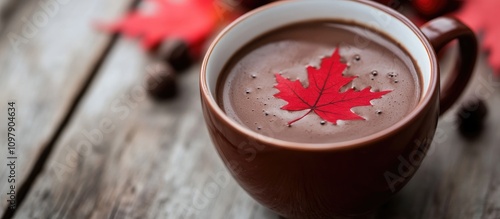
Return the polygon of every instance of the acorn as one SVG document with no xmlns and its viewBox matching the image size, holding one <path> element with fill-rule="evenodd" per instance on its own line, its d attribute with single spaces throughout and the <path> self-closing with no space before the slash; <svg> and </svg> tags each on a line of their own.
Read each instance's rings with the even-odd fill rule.
<svg viewBox="0 0 500 219">
<path fill-rule="evenodd" d="M 189 45 L 185 42 L 181 40 L 166 40 L 159 44 L 157 48 L 153 50 L 153 54 L 154 58 L 169 64 L 175 71 L 180 72 L 190 67 L 193 62 L 193 58 L 191 54 Z"/>
<path fill-rule="evenodd" d="M 483 127 L 484 121 L 488 113 L 488 109 L 487 106 L 483 100 L 479 98 L 475 98 L 468 100 L 463 103 L 460 108 L 457 112 L 457 119 L 460 133 L 466 136 L 473 136 L 478 134 L 482 131 Z"/>
<path fill-rule="evenodd" d="M 168 64 L 161 62 L 154 62 L 152 65 L 151 71 L 147 73 L 146 80 L 146 88 L 149 95 L 155 99 L 162 100 L 172 98 L 176 96 L 177 92 L 177 83 L 176 74 L 173 68 Z"/>
<path fill-rule="evenodd" d="M 248 10 L 252 10 L 253 9 L 269 3 L 273 2 L 273 0 L 241 0 L 240 2 L 242 7 Z"/>
</svg>

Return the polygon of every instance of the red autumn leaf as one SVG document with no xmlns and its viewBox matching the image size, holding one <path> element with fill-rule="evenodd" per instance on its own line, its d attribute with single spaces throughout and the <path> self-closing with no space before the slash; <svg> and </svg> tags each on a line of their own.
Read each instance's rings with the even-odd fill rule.
<svg viewBox="0 0 500 219">
<path fill-rule="evenodd" d="M 360 91 L 349 89 L 345 92 L 341 92 L 341 88 L 357 77 L 344 77 L 342 74 L 346 68 L 346 64 L 341 63 L 338 49 L 336 49 L 331 57 L 327 57 L 322 60 L 319 70 L 311 66 L 307 68 L 309 84 L 306 89 L 299 80 L 291 81 L 283 77 L 279 74 L 275 74 L 277 83 L 275 87 L 280 91 L 273 96 L 289 102 L 280 109 L 291 111 L 297 111 L 308 110 L 304 115 L 289 122 L 289 125 L 303 118 L 312 112 L 315 113 L 323 119 L 334 124 L 339 120 L 363 120 L 364 118 L 352 112 L 351 108 L 359 106 L 369 106 L 371 100 L 380 98 L 391 91 L 370 92 L 370 86 Z"/>
<path fill-rule="evenodd" d="M 489 63 L 494 69 L 497 76 L 500 76 L 500 40 L 500 26 L 497 18 L 498 10 L 500 7 L 500 1 L 496 0 L 466 0 L 462 8 L 455 15 L 461 20 L 478 33 L 483 30 L 484 34 L 483 49 L 489 52 Z"/>
<path fill-rule="evenodd" d="M 190 45 L 197 45 L 208 37 L 208 36 L 215 27 L 218 19 L 215 6 L 217 6 L 213 0 L 146 0 L 152 10 L 137 10 L 129 13 L 116 23 L 109 25 L 98 25 L 103 29 L 112 32 L 121 32 L 126 35 L 132 37 L 141 37 L 143 47 L 147 49 L 152 48 L 166 38 L 176 38 L 184 40 Z"/>
<path fill-rule="evenodd" d="M 459 0 L 411 0 L 411 4 L 418 14 L 428 19 L 437 17 L 446 13 L 452 11 L 457 8 L 460 4 Z"/>
</svg>

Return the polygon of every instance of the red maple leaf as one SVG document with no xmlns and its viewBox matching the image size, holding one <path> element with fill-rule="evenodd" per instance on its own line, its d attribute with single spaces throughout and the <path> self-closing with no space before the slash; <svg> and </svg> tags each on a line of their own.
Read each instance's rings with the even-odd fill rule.
<svg viewBox="0 0 500 219">
<path fill-rule="evenodd" d="M 349 89 L 345 92 L 341 92 L 341 88 L 357 77 L 344 77 L 342 74 L 347 65 L 340 62 L 340 55 L 337 48 L 331 57 L 323 58 L 319 69 L 310 66 L 307 68 L 309 84 L 306 89 L 299 80 L 291 81 L 278 74 L 275 75 L 277 83 L 275 87 L 280 91 L 273 96 L 289 102 L 280 109 L 291 111 L 297 111 L 308 110 L 304 115 L 289 122 L 289 125 L 303 118 L 312 112 L 315 113 L 323 119 L 334 124 L 339 120 L 363 120 L 364 118 L 352 112 L 351 108 L 359 106 L 369 106 L 371 100 L 380 98 L 391 91 L 370 92 L 370 86 L 360 91 L 353 89 Z"/>
<path fill-rule="evenodd" d="M 483 31 L 484 33 L 483 49 L 489 52 L 489 63 L 494 69 L 497 76 L 500 76 L 500 40 L 500 26 L 497 18 L 498 10 L 500 7 L 500 1 L 496 0 L 467 0 L 459 12 L 455 14 L 455 15 L 474 30 L 477 32 Z"/>
<path fill-rule="evenodd" d="M 151 7 L 152 11 L 143 9 L 130 12 L 120 20 L 113 24 L 109 25 L 99 25 L 100 28 L 112 32 L 121 32 L 126 35 L 132 37 L 141 37 L 143 48 L 150 49 L 157 45 L 165 38 L 176 38 L 184 40 L 190 45 L 197 45 L 207 38 L 216 25 L 218 20 L 217 12 L 214 7 L 217 6 L 213 0 L 145 0 Z"/>
</svg>

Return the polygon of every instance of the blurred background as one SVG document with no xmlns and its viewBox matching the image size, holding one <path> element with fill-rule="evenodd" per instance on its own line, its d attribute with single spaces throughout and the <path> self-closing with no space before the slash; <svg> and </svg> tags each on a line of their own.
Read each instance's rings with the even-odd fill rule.
<svg viewBox="0 0 500 219">
<path fill-rule="evenodd" d="M 242 14 L 272 1 L 260 0 L 0 0 L 0 152 L 0 215 L 4 218 L 279 218 L 247 195 L 233 180 L 216 153 L 206 131 L 199 102 L 198 75 L 201 59 L 210 41 L 223 27 Z M 415 177 L 396 197 L 377 212 L 377 218 L 500 218 L 500 144 L 500 115 L 495 108 L 500 106 L 500 25 L 493 19 L 500 6 L 499 0 L 379 0 L 378 2 L 404 14 L 419 26 L 433 18 L 444 15 L 456 16 L 476 32 L 482 48 L 473 79 L 459 103 L 442 117 L 430 150 Z M 453 67 L 457 49 L 451 45 L 439 54 L 442 72 L 447 72 Z"/>
</svg>

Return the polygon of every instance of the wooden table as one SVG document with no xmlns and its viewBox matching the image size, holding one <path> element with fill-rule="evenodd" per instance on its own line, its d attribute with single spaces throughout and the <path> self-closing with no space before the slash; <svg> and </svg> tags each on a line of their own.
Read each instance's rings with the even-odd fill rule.
<svg viewBox="0 0 500 219">
<path fill-rule="evenodd" d="M 114 20 L 134 4 L 134 0 L 50 0 L 34 1 L 4 0 L 0 3 L 0 134 L 2 149 L 0 153 L 0 193 L 1 201 L 0 216 L 19 218 L 279 218 L 274 214 L 255 202 L 229 176 L 213 147 L 204 124 L 199 103 L 198 80 L 199 63 L 180 76 L 180 95 L 174 100 L 159 103 L 152 100 L 145 94 L 144 77 L 149 67 L 149 59 L 135 41 L 107 35 L 97 31 L 90 25 L 94 20 Z M 473 82 L 464 97 L 480 96 L 486 100 L 490 110 L 484 132 L 475 140 L 467 140 L 458 133 L 454 120 L 456 107 L 442 117 L 432 146 L 424 162 L 411 182 L 390 202 L 380 209 L 377 218 L 500 218 L 500 112 L 500 81 L 492 79 L 492 73 L 482 54 Z M 18 205 L 16 211 L 7 210 L 9 170 L 7 166 L 7 104 L 10 100 L 16 102 L 16 190 Z"/>
</svg>

